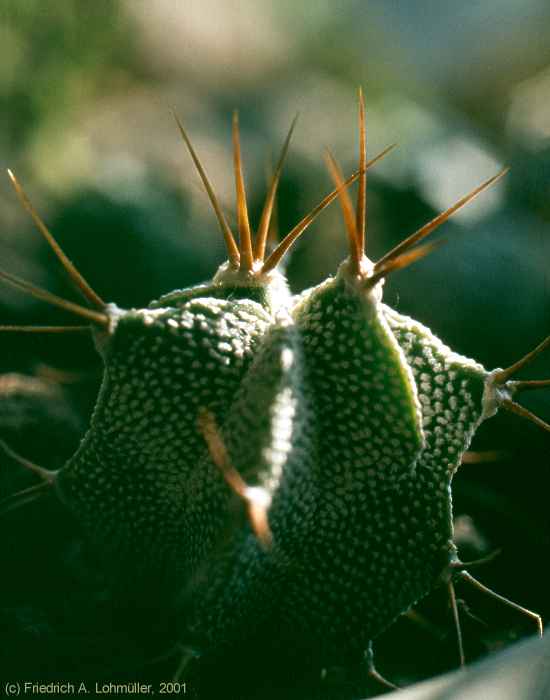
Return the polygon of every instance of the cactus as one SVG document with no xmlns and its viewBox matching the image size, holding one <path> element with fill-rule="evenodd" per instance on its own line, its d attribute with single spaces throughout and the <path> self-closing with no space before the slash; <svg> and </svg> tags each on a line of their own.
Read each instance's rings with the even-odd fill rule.
<svg viewBox="0 0 550 700">
<path fill-rule="evenodd" d="M 66 257 L 10 172 L 16 192 L 88 305 L 74 304 L 0 269 L 1 280 L 86 319 L 105 366 L 103 383 L 89 428 L 78 450 L 59 471 L 45 470 L 3 445 L 8 455 L 38 475 L 42 482 L 7 499 L 0 507 L 2 513 L 53 490 L 83 526 L 118 594 L 141 600 L 155 595 L 163 610 L 181 616 L 180 640 L 206 655 L 255 637 L 260 629 L 277 630 L 276 644 L 313 659 L 318 668 L 362 658 L 381 631 L 442 582 L 446 584 L 458 619 L 453 584 L 455 574 L 479 586 L 459 559 L 453 540 L 451 483 L 478 426 L 501 407 L 529 418 L 548 431 L 550 427 L 512 399 L 519 390 L 548 387 L 549 381 L 514 382 L 515 373 L 550 345 L 550 337 L 510 368 L 487 371 L 479 363 L 453 352 L 421 324 L 394 311 L 382 302 L 384 278 L 432 252 L 437 244 L 419 242 L 502 175 L 492 177 L 374 263 L 365 256 L 366 171 L 380 156 L 367 163 L 364 103 L 360 95 L 360 170 L 345 181 L 332 156 L 328 163 L 337 187 L 266 256 L 267 233 L 278 183 L 294 124 L 288 134 L 266 199 L 255 243 L 249 225 L 236 114 L 233 124 L 239 243 L 228 225 L 209 180 L 179 119 L 178 126 L 208 194 L 226 243 L 228 259 L 207 284 L 168 293 L 144 309 L 123 310 L 103 301 Z M 287 250 L 321 210 L 340 196 L 350 251 L 334 277 L 293 298 L 277 265 Z M 82 327 L 4 327 L 5 331 L 68 332 Z M 355 212 L 345 188 L 356 179 L 360 180 Z"/>
</svg>

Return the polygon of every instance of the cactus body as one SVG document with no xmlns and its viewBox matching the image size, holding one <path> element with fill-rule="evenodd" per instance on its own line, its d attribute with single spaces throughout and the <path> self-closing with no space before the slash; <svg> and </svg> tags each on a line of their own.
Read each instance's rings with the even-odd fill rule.
<svg viewBox="0 0 550 700">
<path fill-rule="evenodd" d="M 257 302 L 229 300 L 211 297 L 197 297 L 178 306 L 126 312 L 119 316 L 105 351 L 105 370 L 103 383 L 89 429 L 78 451 L 59 473 L 57 487 L 60 497 L 81 521 L 100 551 L 115 563 L 121 574 L 131 575 L 134 585 L 147 572 L 147 585 L 153 578 L 160 587 L 190 574 L 209 550 L 225 518 L 226 487 L 215 468 L 197 469 L 207 450 L 197 429 L 198 408 L 207 407 L 222 424 L 255 350 L 271 321 L 269 312 Z M 212 517 L 201 515 L 207 509 Z"/>
<path fill-rule="evenodd" d="M 344 182 L 332 163 L 337 186 L 264 260 L 269 218 L 289 135 L 266 203 L 255 250 L 252 245 L 241 166 L 236 118 L 233 130 L 240 246 L 236 245 L 204 171 L 181 125 L 181 130 L 213 204 L 228 247 L 228 259 L 210 283 L 168 293 L 144 309 L 125 311 L 103 303 L 67 260 L 12 177 L 23 202 L 94 310 L 67 302 L 0 270 L 1 279 L 88 319 L 94 326 L 94 337 L 105 364 L 104 380 L 88 431 L 75 455 L 55 475 L 20 458 L 50 485 L 85 528 L 115 580 L 139 598 L 156 597 L 162 610 L 182 612 L 181 638 L 206 653 L 248 640 L 265 631 L 273 644 L 310 655 L 319 666 L 356 659 L 393 620 L 452 574 L 459 562 L 453 540 L 451 483 L 478 425 L 502 406 L 526 414 L 511 398 L 522 385 L 509 377 L 550 344 L 548 339 L 510 369 L 487 372 L 479 363 L 454 353 L 421 324 L 394 311 L 381 301 L 384 277 L 431 252 L 433 245 L 415 245 L 452 214 L 500 176 L 493 177 L 373 264 L 364 254 L 366 163 L 364 112 L 361 102 L 360 172 Z M 324 207 L 341 194 L 351 253 L 333 278 L 293 298 L 276 266 L 291 243 Z M 356 219 L 343 191 L 357 177 L 359 190 Z M 201 428 L 206 414 L 218 429 L 215 439 Z M 37 487 L 21 494 L 21 504 L 44 491 Z"/>
</svg>

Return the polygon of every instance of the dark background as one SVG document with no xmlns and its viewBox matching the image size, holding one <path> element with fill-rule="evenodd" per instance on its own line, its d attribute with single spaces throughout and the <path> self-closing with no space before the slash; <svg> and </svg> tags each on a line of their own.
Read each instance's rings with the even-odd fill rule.
<svg viewBox="0 0 550 700">
<path fill-rule="evenodd" d="M 0 5 L 0 165 L 13 169 L 64 249 L 101 296 L 124 307 L 140 307 L 159 294 L 208 279 L 225 256 L 221 236 L 169 110 L 174 107 L 182 118 L 229 213 L 234 210 L 230 132 L 231 110 L 239 108 L 250 211 L 256 223 L 265 191 L 266 175 L 296 111 L 300 115 L 280 189 L 277 218 L 282 235 L 332 187 L 322 159 L 328 145 L 349 172 L 357 164 L 356 95 L 360 84 L 366 93 L 369 155 L 396 141 L 400 147 L 369 174 L 368 254 L 374 259 L 505 164 L 512 166 L 508 177 L 443 228 L 448 245 L 386 283 L 385 302 L 421 321 L 455 349 L 491 368 L 511 364 L 550 332 L 550 7 L 545 0 L 475 2 L 374 0 L 370 2 L 145 1 L 109 2 L 3 0 Z M 155 661 L 171 631 L 152 631 L 134 614 L 112 610 L 73 522 L 51 501 L 4 516 L 0 524 L 2 571 L 0 586 L 0 678 L 170 678 L 177 660 Z M 548 509 L 550 435 L 514 416 L 500 415 L 480 428 L 472 449 L 500 451 L 496 462 L 465 465 L 456 477 L 454 495 L 461 526 L 464 556 L 479 556 L 501 547 L 502 555 L 479 571 L 479 577 L 502 593 L 548 617 L 550 515 Z M 71 455 L 85 429 L 101 375 L 101 365 L 87 336 L 4 335 L 0 347 L 0 430 L 16 449 L 46 467 L 57 468 Z M 421 605 L 422 625 L 403 619 L 378 643 L 378 663 L 384 672 L 404 684 L 456 665 L 453 629 L 443 590 Z M 75 299 L 59 265 L 20 206 L 6 176 L 0 188 L 0 266 L 63 296 Z M 297 292 L 333 273 L 345 254 L 345 238 L 337 207 L 324 213 L 295 249 L 287 271 Z M 463 617 L 467 652 L 470 660 L 534 631 L 532 622 L 459 587 L 459 594 L 479 620 Z M 0 323 L 73 323 L 70 317 L 5 286 L 0 293 Z M 0 496 L 34 483 L 4 456 L 0 464 Z M 334 680 L 335 697 L 357 697 L 368 692 L 351 672 L 340 670 Z M 524 404 L 550 422 L 549 389 L 521 397 Z M 521 374 L 526 378 L 550 378 L 549 352 Z"/>
</svg>

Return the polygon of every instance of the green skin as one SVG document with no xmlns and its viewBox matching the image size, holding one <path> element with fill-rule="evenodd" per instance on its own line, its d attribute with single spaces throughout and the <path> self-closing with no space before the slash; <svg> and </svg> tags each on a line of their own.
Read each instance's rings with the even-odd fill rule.
<svg viewBox="0 0 550 700">
<path fill-rule="evenodd" d="M 285 288 L 283 278 L 275 272 L 267 283 L 236 286 L 215 278 L 213 284 L 173 293 L 144 309 L 124 312 L 110 306 L 111 328 L 108 336 L 98 335 L 96 341 L 105 362 L 104 379 L 89 429 L 76 453 L 59 472 L 56 482 L 57 494 L 80 521 L 104 558 L 115 582 L 136 597 L 157 593 L 175 596 L 209 555 L 227 525 L 229 489 L 208 456 L 208 450 L 196 422 L 200 409 L 208 409 L 222 427 L 258 346 L 274 318 L 273 298 L 286 300 L 279 291 Z M 272 296 L 271 285 L 280 294 Z"/>
<path fill-rule="evenodd" d="M 284 602 L 281 598 L 300 552 L 313 527 L 318 494 L 315 473 L 317 461 L 314 408 L 303 388 L 304 384 L 301 339 L 294 324 L 286 314 L 282 314 L 267 332 L 254 361 L 241 386 L 224 429 L 224 440 L 232 462 L 249 483 L 260 487 L 264 495 L 271 496 L 269 515 L 272 543 L 266 548 L 251 530 L 249 523 L 244 522 L 222 557 L 212 559 L 204 576 L 205 585 L 200 596 L 196 595 L 188 601 L 187 641 L 204 651 L 219 648 L 254 634 Z"/>
<path fill-rule="evenodd" d="M 273 549 L 266 553 L 248 537 L 240 549 L 234 569 L 228 565 L 220 579 L 229 582 L 229 597 L 207 597 L 215 613 L 202 620 L 212 646 L 244 630 L 243 617 L 231 614 L 232 599 L 257 625 L 264 624 L 268 607 L 273 630 L 284 637 L 283 647 L 306 652 L 324 665 L 361 657 L 369 642 L 439 583 L 457 557 L 453 538 L 451 480 L 481 420 L 495 411 L 485 395 L 489 374 L 478 364 L 454 353 L 423 326 L 381 304 L 381 285 L 368 293 L 350 277 L 344 264 L 336 278 L 301 296 L 293 310 L 301 351 L 294 354 L 296 364 L 304 364 L 285 380 L 303 382 L 293 393 L 302 401 L 301 425 L 307 419 L 310 444 L 312 425 L 316 459 L 304 470 L 297 459 L 284 462 L 284 481 L 259 478 L 273 496 L 268 518 L 274 535 Z M 259 374 L 265 378 L 274 370 L 258 366 Z M 312 494 L 313 502 L 299 503 L 304 494 Z M 260 580 L 269 594 L 258 595 Z M 302 437 L 297 423 L 293 431 L 297 441 Z M 235 465 L 240 465 L 238 450 L 234 451 Z"/>
<path fill-rule="evenodd" d="M 478 364 L 454 353 L 422 325 L 395 312 L 375 299 L 370 305 L 362 294 L 352 294 L 339 275 L 334 281 L 311 294 L 295 312 L 298 324 L 319 341 L 309 343 L 309 376 L 316 404 L 324 409 L 320 414 L 321 466 L 325 503 L 318 511 L 318 528 L 305 552 L 302 576 L 295 582 L 292 626 L 299 626 L 308 642 L 315 645 L 323 660 L 345 659 L 362 653 L 370 641 L 437 585 L 456 557 L 453 538 L 451 482 L 484 412 L 483 394 L 488 373 Z M 331 320 L 334 327 L 329 341 L 326 329 Z M 399 434 L 409 429 L 410 438 Z"/>
<path fill-rule="evenodd" d="M 322 664 L 356 656 L 399 615 L 434 588 L 456 556 L 452 540 L 451 479 L 480 421 L 496 410 L 485 397 L 488 374 L 479 364 L 453 353 L 426 328 L 381 304 L 381 284 L 367 292 L 348 272 L 345 262 L 337 276 L 298 298 L 291 320 L 285 313 L 290 297 L 281 276 L 259 281 L 241 280 L 224 267 L 212 284 L 170 293 L 145 309 L 122 312 L 111 308 L 112 327 L 108 337 L 98 335 L 97 344 L 105 359 L 105 377 L 91 425 L 77 453 L 59 473 L 56 486 L 60 496 L 95 541 L 117 579 L 127 582 L 138 598 L 155 590 L 176 596 L 188 614 L 188 637 L 205 650 L 254 634 L 255 628 L 271 624 L 293 643 L 316 655 Z M 207 408 L 216 418 L 235 468 L 270 495 L 269 522 L 273 537 L 272 548 L 264 550 L 241 513 L 238 526 L 234 521 L 235 499 L 213 463 L 197 426 L 198 410 Z"/>
</svg>

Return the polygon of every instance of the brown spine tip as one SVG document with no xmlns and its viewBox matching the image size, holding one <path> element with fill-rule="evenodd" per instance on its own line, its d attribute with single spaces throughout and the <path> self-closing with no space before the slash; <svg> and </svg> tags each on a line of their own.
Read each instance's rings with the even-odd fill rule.
<svg viewBox="0 0 550 700">
<path fill-rule="evenodd" d="M 348 238 L 348 242 L 353 274 L 359 275 L 361 271 L 360 264 L 364 251 L 363 244 L 358 233 L 357 224 L 357 219 L 349 193 L 348 188 L 341 188 L 339 198 Z M 343 183 L 343 177 L 342 172 L 336 160 L 331 153 L 327 150 L 326 155 L 327 166 L 336 186 L 340 188 Z M 371 160 L 360 164 L 366 170 L 375 164 L 397 146 L 393 144 L 384 149 L 384 150 Z M 359 183 L 361 180 L 361 169 L 358 173 Z"/>
<path fill-rule="evenodd" d="M 0 449 L 9 457 L 38 476 L 44 482 L 52 486 L 57 477 L 57 472 L 46 469 L 38 465 L 23 457 L 9 447 L 7 443 L 0 439 Z"/>
<path fill-rule="evenodd" d="M 227 248 L 228 258 L 230 264 L 233 268 L 238 269 L 240 261 L 240 257 L 239 250 L 232 232 L 228 224 L 222 209 L 204 168 L 201 163 L 189 138 L 179 118 L 174 110 L 171 110 L 181 135 L 200 177 L 214 211 Z"/>
<path fill-rule="evenodd" d="M 474 464 L 491 463 L 503 460 L 510 456 L 508 452 L 500 450 L 480 450 L 476 451 L 467 451 L 462 455 L 461 464 Z"/>
<path fill-rule="evenodd" d="M 227 450 L 212 413 L 206 409 L 199 410 L 198 423 L 199 429 L 207 445 L 211 459 L 222 474 L 226 482 L 234 493 L 245 502 L 249 521 L 253 531 L 263 546 L 268 547 L 272 542 L 272 536 L 268 520 L 269 495 L 262 487 L 249 487 L 235 467 L 231 464 Z"/>
<path fill-rule="evenodd" d="M 396 148 L 397 148 L 397 143 L 393 143 L 384 148 L 381 152 L 371 159 L 366 162 L 365 169 L 367 170 L 377 163 L 377 162 L 381 160 L 388 154 Z"/>
<path fill-rule="evenodd" d="M 99 295 L 95 292 L 63 251 L 33 206 L 30 200 L 12 171 L 7 168 L 7 173 L 11 181 L 17 195 L 20 201 L 33 220 L 36 226 L 62 264 L 69 277 L 75 286 L 87 301 L 93 306 L 98 309 L 104 309 L 106 305 Z"/>
<path fill-rule="evenodd" d="M 374 662 L 374 657 L 372 641 L 371 640 L 365 652 L 365 656 L 367 671 L 367 675 L 383 687 L 390 690 L 398 690 L 400 687 L 388 680 L 377 671 Z"/>
<path fill-rule="evenodd" d="M 59 297 L 1 269 L 0 270 L 0 279 L 11 286 L 19 289 L 36 298 L 85 318 L 95 324 L 104 327 L 109 327 L 109 318 L 107 314 L 92 310 Z"/>
<path fill-rule="evenodd" d="M 51 492 L 51 483 L 43 482 L 23 490 L 12 495 L 0 501 L 0 516 L 3 516 L 12 511 L 16 510 L 41 498 L 47 495 Z"/>
<path fill-rule="evenodd" d="M 417 243 L 421 241 L 450 218 L 450 216 L 470 202 L 482 192 L 502 178 L 509 170 L 509 168 L 505 168 L 497 174 L 488 179 L 459 200 L 454 204 L 407 238 L 388 252 L 376 263 L 375 268 L 376 269 L 384 265 L 389 261 L 397 257 Z"/>
<path fill-rule="evenodd" d="M 367 279 L 366 289 L 372 288 L 383 278 L 385 278 L 394 271 L 405 268 L 430 254 L 437 248 L 447 241 L 440 240 L 425 244 L 414 249 L 403 253 L 398 257 L 392 259 L 386 262 L 382 267 L 375 266 L 375 274 Z"/>
<path fill-rule="evenodd" d="M 532 350 L 508 368 L 502 370 L 496 374 L 496 380 L 500 383 L 504 383 L 511 377 L 536 358 L 541 353 L 550 346 L 550 336 L 548 336 Z M 524 381 L 523 384 L 523 388 L 526 388 Z"/>
<path fill-rule="evenodd" d="M 277 199 L 276 197 L 274 201 L 267 234 L 265 248 L 269 247 L 270 251 L 276 247 L 280 239 L 279 222 L 279 209 Z M 266 163 L 266 181 L 268 184 L 272 181 L 274 170 L 270 157 Z M 262 263 L 265 258 L 265 249 L 264 251 L 261 261 Z"/>
<path fill-rule="evenodd" d="M 338 197 L 341 189 L 347 187 L 358 179 L 360 173 L 356 172 L 343 183 L 341 188 L 336 188 L 330 193 L 307 215 L 288 233 L 271 254 L 265 262 L 262 268 L 262 272 L 267 273 L 275 268 L 291 246 L 295 241 L 307 228 L 314 220 L 322 210 Z"/>
<path fill-rule="evenodd" d="M 520 605 L 497 593 L 483 584 L 466 571 L 460 571 L 457 575 L 470 584 L 477 588 L 477 589 L 520 613 L 534 620 L 537 626 L 538 633 L 541 638 L 543 635 L 543 625 L 542 618 L 536 613 Z"/>
<path fill-rule="evenodd" d="M 471 568 L 476 568 L 484 566 L 492 562 L 502 554 L 502 548 L 496 548 L 488 554 L 482 557 L 473 560 L 463 561 L 455 559 L 448 564 L 449 569 L 452 571 L 462 571 Z"/>
<path fill-rule="evenodd" d="M 524 407 L 517 403 L 509 399 L 502 400 L 500 405 L 505 409 L 513 413 L 530 421 L 544 430 L 550 432 L 550 424 L 546 422 Z"/>
<path fill-rule="evenodd" d="M 462 633 L 459 614 L 454 585 L 452 579 L 450 579 L 447 584 L 448 588 L 449 598 L 451 608 L 455 627 L 457 641 L 460 667 L 465 667 L 465 658 Z"/>
<path fill-rule="evenodd" d="M 326 160 L 328 168 L 334 183 L 339 190 L 339 198 L 347 234 L 353 275 L 360 275 L 360 261 L 362 257 L 363 251 L 360 245 L 360 240 L 358 235 L 356 219 L 351 198 L 347 189 L 343 187 L 344 178 L 340 167 L 332 154 L 327 149 L 326 154 Z M 361 172 L 359 172 L 359 183 L 361 180 Z"/>
<path fill-rule="evenodd" d="M 237 216 L 239 236 L 241 261 L 240 266 L 246 271 L 252 271 L 254 259 L 250 226 L 247 205 L 241 154 L 239 129 L 238 112 L 233 112 L 232 133 L 234 153 L 234 168 L 236 189 L 237 207 Z"/>
<path fill-rule="evenodd" d="M 51 333 L 56 334 L 56 333 L 89 332 L 90 328 L 89 326 L 40 326 L 18 325 L 0 325 L 0 332 L 12 332 L 35 333 Z"/>
<path fill-rule="evenodd" d="M 525 391 L 543 389 L 550 388 L 550 378 L 545 380 L 535 380 L 517 381 L 513 382 L 513 386 L 516 391 Z"/>
<path fill-rule="evenodd" d="M 273 208 L 282 170 L 286 157 L 293 132 L 297 123 L 298 115 L 296 115 L 291 124 L 289 131 L 282 148 L 278 163 L 274 172 L 266 198 L 259 225 L 257 235 L 255 255 L 256 260 L 263 261 L 265 256 L 265 252 L 270 226 L 271 219 Z"/>
<path fill-rule="evenodd" d="M 358 185 L 356 216 L 356 228 L 358 241 L 357 245 L 361 252 L 361 257 L 365 250 L 366 218 L 366 200 L 367 170 L 367 160 L 365 103 L 362 88 L 359 87 L 358 95 L 359 107 L 359 171 L 360 173 Z"/>
</svg>

